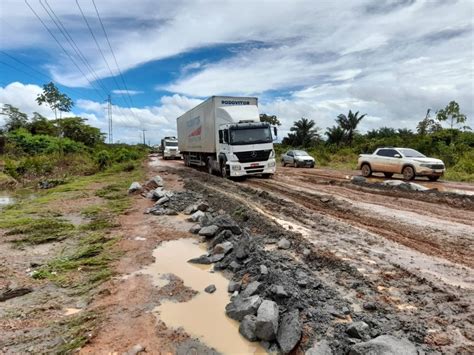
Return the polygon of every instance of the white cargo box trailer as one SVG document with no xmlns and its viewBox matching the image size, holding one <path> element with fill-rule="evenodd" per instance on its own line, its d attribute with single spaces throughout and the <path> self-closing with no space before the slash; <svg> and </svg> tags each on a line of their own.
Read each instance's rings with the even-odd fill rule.
<svg viewBox="0 0 474 355">
<path fill-rule="evenodd" d="M 225 177 L 230 176 L 243 176 L 259 174 L 270 177 L 275 171 L 275 154 L 273 148 L 273 139 L 270 124 L 260 122 L 257 97 L 242 97 L 214 96 L 177 118 L 177 126 L 179 149 L 187 166 L 192 165 L 207 166 L 210 173 L 219 172 Z"/>
</svg>

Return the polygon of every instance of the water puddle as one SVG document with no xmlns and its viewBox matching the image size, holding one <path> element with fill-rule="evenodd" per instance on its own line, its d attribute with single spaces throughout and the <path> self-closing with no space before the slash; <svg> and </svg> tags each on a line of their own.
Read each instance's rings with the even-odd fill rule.
<svg viewBox="0 0 474 355">
<path fill-rule="evenodd" d="M 15 199 L 7 195 L 0 195 L 0 209 L 6 206 L 14 203 L 15 201 Z"/>
<path fill-rule="evenodd" d="M 153 311 L 168 327 L 177 328 L 181 327 L 190 335 L 197 338 L 208 346 L 213 348 L 222 353 L 266 354 L 265 350 L 256 343 L 250 343 L 241 336 L 238 331 L 239 323 L 225 316 L 225 307 L 229 300 L 229 295 L 227 291 L 228 281 L 223 275 L 217 272 L 211 272 L 211 266 L 191 264 L 186 261 L 205 253 L 205 248 L 195 240 L 188 238 L 164 242 L 152 252 L 156 262 L 144 268 L 141 272 L 152 276 L 154 285 L 162 287 L 169 282 L 166 277 L 167 274 L 172 274 L 183 280 L 184 285 L 200 292 L 187 302 L 178 303 L 171 301 L 165 301 Z M 217 287 L 215 293 L 209 294 L 203 291 L 209 284 L 213 284 Z"/>
</svg>

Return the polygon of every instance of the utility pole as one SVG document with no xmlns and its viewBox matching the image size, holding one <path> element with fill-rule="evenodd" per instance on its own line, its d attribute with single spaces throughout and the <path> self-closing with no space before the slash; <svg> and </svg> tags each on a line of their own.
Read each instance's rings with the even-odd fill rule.
<svg viewBox="0 0 474 355">
<path fill-rule="evenodd" d="M 107 100 L 108 106 L 107 105 L 108 117 L 108 136 L 109 144 L 113 144 L 113 130 L 112 111 L 112 104 L 111 97 L 109 94 Z"/>
<path fill-rule="evenodd" d="M 142 129 L 143 141 L 143 145 L 146 145 L 146 141 L 145 134 L 146 130 L 144 129 Z"/>
</svg>

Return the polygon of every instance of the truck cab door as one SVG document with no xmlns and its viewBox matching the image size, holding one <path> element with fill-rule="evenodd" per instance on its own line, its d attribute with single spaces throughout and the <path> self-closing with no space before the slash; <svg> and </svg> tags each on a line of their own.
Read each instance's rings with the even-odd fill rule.
<svg viewBox="0 0 474 355">
<path fill-rule="evenodd" d="M 219 149 L 218 153 L 223 153 L 227 154 L 230 152 L 229 141 L 229 133 L 228 129 L 224 128 L 221 128 L 219 131 Z"/>
</svg>

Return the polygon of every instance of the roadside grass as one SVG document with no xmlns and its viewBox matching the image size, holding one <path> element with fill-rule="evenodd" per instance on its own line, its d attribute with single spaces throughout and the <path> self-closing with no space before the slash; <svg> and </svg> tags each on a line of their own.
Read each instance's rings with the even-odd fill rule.
<svg viewBox="0 0 474 355">
<path fill-rule="evenodd" d="M 32 245 L 45 243 L 62 240 L 74 234 L 75 226 L 64 220 L 52 218 L 40 218 L 24 221 L 15 227 L 11 228 L 4 234 L 15 236 L 21 236 L 13 240 L 13 243 L 19 245 L 30 244 Z"/>
<path fill-rule="evenodd" d="M 65 320 L 60 322 L 57 327 L 59 332 L 63 332 L 62 336 L 63 342 L 54 349 L 54 353 L 60 355 L 71 354 L 77 349 L 83 347 L 90 339 L 89 333 L 98 325 L 100 318 L 98 314 L 90 312 L 85 312 L 75 316 L 69 317 Z"/>
<path fill-rule="evenodd" d="M 456 181 L 473 183 L 474 181 L 474 174 L 465 172 L 456 171 L 448 168 L 445 173 L 445 174 L 442 178 L 442 179 L 452 181 Z"/>
</svg>

